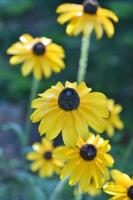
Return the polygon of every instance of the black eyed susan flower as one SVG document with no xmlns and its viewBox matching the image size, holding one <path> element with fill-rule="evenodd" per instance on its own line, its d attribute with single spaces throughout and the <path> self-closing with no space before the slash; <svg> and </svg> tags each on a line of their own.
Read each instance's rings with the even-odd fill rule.
<svg viewBox="0 0 133 200">
<path fill-rule="evenodd" d="M 117 170 L 112 170 L 112 177 L 113 181 L 110 182 L 105 184 L 104 187 L 104 191 L 108 194 L 112 195 L 113 197 L 109 199 L 112 200 L 133 200 L 133 179 L 131 179 L 128 175 L 121 172 Z"/>
<path fill-rule="evenodd" d="M 54 173 L 58 173 L 60 172 L 60 168 L 63 166 L 63 162 L 57 159 L 53 158 L 53 153 L 56 148 L 53 147 L 53 144 L 46 139 L 44 138 L 42 138 L 42 143 L 40 143 L 38 142 L 33 145 L 33 151 L 28 153 L 27 155 L 27 159 L 33 162 L 31 165 L 31 170 L 34 172 L 38 171 L 40 177 L 49 177 L 53 175 Z"/>
<path fill-rule="evenodd" d="M 14 65 L 17 64 L 23 63 L 21 70 L 23 76 L 26 76 L 32 72 L 33 72 L 35 79 L 40 80 L 43 74 L 47 79 L 51 75 L 52 71 L 56 73 L 59 73 L 65 67 L 63 59 L 64 57 L 64 51 L 62 47 L 52 42 L 52 40 L 45 37 L 37 38 L 33 38 L 31 35 L 27 34 L 23 34 L 20 38 L 19 37 L 20 41 L 12 45 L 7 51 L 8 54 L 12 55 L 11 59 L 10 60 L 10 64 Z"/>
<path fill-rule="evenodd" d="M 81 135 L 84 139 L 88 138 L 88 126 L 89 126 L 98 132 L 103 132 L 105 128 L 106 122 L 105 118 L 109 117 L 108 116 L 108 110 L 106 104 L 106 98 L 104 94 L 97 92 L 91 92 L 91 88 L 88 88 L 84 82 L 77 85 L 77 83 L 71 83 L 66 80 L 65 86 L 60 82 L 59 82 L 43 93 L 39 95 L 41 97 L 33 100 L 32 104 L 32 108 L 36 108 L 36 109 L 31 116 L 32 123 L 41 121 L 39 127 L 39 131 L 41 135 L 46 133 L 46 137 L 50 140 L 54 139 L 62 131 L 63 140 L 65 144 L 71 146 L 75 146 L 77 142 L 78 136 Z"/>
<path fill-rule="evenodd" d="M 110 137 L 114 135 L 115 129 L 116 128 L 120 130 L 122 130 L 124 127 L 124 125 L 122 121 L 121 120 L 119 115 L 122 110 L 122 106 L 118 104 L 115 104 L 114 100 L 113 99 L 109 99 L 108 102 L 109 118 L 107 120 L 107 126 L 106 131 L 107 133 Z"/>
<path fill-rule="evenodd" d="M 118 22 L 118 17 L 111 11 L 107 9 L 103 8 L 100 7 L 98 1 L 96 0 L 87 0 L 80 4 L 67 3 L 60 5 L 57 9 L 57 13 L 60 14 L 60 15 L 57 20 L 60 24 L 64 24 L 64 23 L 68 22 L 68 24 L 66 30 L 67 34 L 71 35 L 76 36 L 83 32 L 84 35 L 86 36 L 92 33 L 93 29 L 96 33 L 96 35 L 99 40 L 101 38 L 103 34 L 103 31 L 104 29 L 108 37 L 112 37 L 114 35 L 115 29 L 114 31 L 114 26 L 112 22 L 112 19 L 114 22 Z"/>
<path fill-rule="evenodd" d="M 113 158 L 109 154 L 108 152 L 110 151 L 111 147 L 108 142 L 108 140 L 105 140 L 99 136 L 100 135 L 95 136 L 91 134 L 86 142 L 82 140 L 80 136 L 79 138 L 76 147 L 72 148 L 64 146 L 65 147 L 60 147 L 55 151 L 54 152 L 53 156 L 57 159 L 65 160 L 66 162 L 60 174 L 61 174 L 61 179 L 63 179 L 68 176 L 70 177 L 69 182 L 70 185 L 74 185 L 79 183 L 82 192 L 87 192 L 89 187 L 93 182 L 93 186 L 96 186 L 97 189 L 102 187 L 103 183 L 103 180 L 108 180 L 109 178 L 109 172 L 108 167 L 112 166 L 114 162 Z"/>
</svg>

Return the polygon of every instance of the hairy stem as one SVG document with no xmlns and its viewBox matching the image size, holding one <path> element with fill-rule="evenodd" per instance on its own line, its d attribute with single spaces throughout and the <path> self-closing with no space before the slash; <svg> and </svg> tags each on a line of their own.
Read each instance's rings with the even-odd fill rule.
<svg viewBox="0 0 133 200">
<path fill-rule="evenodd" d="M 81 54 L 79 62 L 79 67 L 77 79 L 78 82 L 81 82 L 85 80 L 86 70 L 87 70 L 88 58 L 90 46 L 90 35 L 88 36 L 83 36 L 82 39 Z"/>
</svg>

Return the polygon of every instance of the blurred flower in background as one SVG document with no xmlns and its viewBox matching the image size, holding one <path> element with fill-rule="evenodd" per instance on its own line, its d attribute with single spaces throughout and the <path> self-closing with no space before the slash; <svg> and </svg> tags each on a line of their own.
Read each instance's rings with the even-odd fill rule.
<svg viewBox="0 0 133 200">
<path fill-rule="evenodd" d="M 64 23 L 68 22 L 68 24 L 66 30 L 67 34 L 70 35 L 76 36 L 83 32 L 84 35 L 86 36 L 91 34 L 93 30 L 94 30 L 98 39 L 100 39 L 103 35 L 103 33 L 104 29 L 108 37 L 112 37 L 114 34 L 115 30 L 112 21 L 117 22 L 118 22 L 118 18 L 115 14 L 115 13 L 107 9 L 103 8 L 101 8 L 97 0 L 86 0 L 81 4 L 67 3 L 59 5 L 56 11 L 60 15 L 57 20 L 60 24 L 64 24 Z"/>
<path fill-rule="evenodd" d="M 45 37 L 37 38 L 33 38 L 31 35 L 27 34 L 23 34 L 20 38 L 20 42 L 18 42 L 12 45 L 7 51 L 8 54 L 12 55 L 11 59 L 10 57 L 10 64 L 14 65 L 17 64 L 23 63 L 21 70 L 23 76 L 28 76 L 32 71 L 35 78 L 35 79 L 39 80 L 41 79 L 43 75 L 48 79 L 51 75 L 52 71 L 56 73 L 59 73 L 63 68 L 64 70 L 65 65 L 63 60 L 65 56 L 64 51 L 62 47 L 52 42 L 52 40 Z"/>
<path fill-rule="evenodd" d="M 43 138 L 41 143 L 38 142 L 33 144 L 33 151 L 28 153 L 26 157 L 27 157 L 28 160 L 32 161 L 31 168 L 32 171 L 34 172 L 38 171 L 40 177 L 49 177 L 53 175 L 54 173 L 58 173 L 60 172 L 60 168 L 63 166 L 63 162 L 57 159 L 53 158 L 53 153 L 56 148 L 53 145 L 51 141 L 50 143 L 47 139 Z"/>
<path fill-rule="evenodd" d="M 115 128 L 121 130 L 124 128 L 124 125 L 121 119 L 120 118 L 120 113 L 122 110 L 122 106 L 118 104 L 115 104 L 114 100 L 113 99 L 109 99 L 108 102 L 109 118 L 107 120 L 107 126 L 106 130 L 107 134 L 111 137 L 113 136 L 115 132 Z"/>
</svg>

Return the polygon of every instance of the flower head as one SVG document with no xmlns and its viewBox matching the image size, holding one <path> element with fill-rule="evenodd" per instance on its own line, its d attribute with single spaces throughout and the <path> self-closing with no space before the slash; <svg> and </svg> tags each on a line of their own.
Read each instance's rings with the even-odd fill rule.
<svg viewBox="0 0 133 200">
<path fill-rule="evenodd" d="M 57 13 L 60 14 L 60 15 L 57 20 L 60 24 L 64 24 L 64 23 L 68 22 L 68 24 L 66 30 L 67 34 L 70 35 L 76 36 L 83 32 L 84 35 L 86 36 L 92 33 L 93 29 L 96 33 L 96 35 L 99 40 L 101 38 L 103 34 L 103 31 L 104 29 L 108 37 L 112 37 L 113 36 L 115 31 L 114 26 L 112 22 L 112 19 L 114 22 L 118 22 L 118 17 L 111 11 L 107 9 L 103 8 L 100 7 L 98 1 L 96 0 L 86 0 L 82 5 L 80 4 L 67 3 L 60 5 L 57 9 Z"/>
<path fill-rule="evenodd" d="M 43 74 L 47 79 L 51 74 L 53 70 L 55 73 L 59 73 L 63 68 L 64 70 L 64 60 L 63 62 L 64 55 L 64 51 L 62 47 L 52 42 L 52 40 L 45 37 L 37 38 L 33 38 L 31 35 L 25 34 L 19 37 L 20 41 L 12 45 L 7 51 L 8 54 L 12 55 L 10 62 L 13 65 L 23 63 L 21 70 L 23 76 L 26 76 L 33 72 L 34 76 L 37 80 L 41 79 Z"/>
<path fill-rule="evenodd" d="M 78 137 L 80 134 L 84 139 L 88 138 L 88 126 L 89 126 L 98 132 L 103 132 L 105 128 L 106 122 L 105 118 L 109 117 L 108 116 L 108 110 L 106 104 L 106 98 L 104 94 L 97 92 L 91 92 L 91 88 L 88 88 L 84 82 L 79 84 L 66 81 L 65 86 L 60 82 L 59 82 L 43 93 L 39 95 L 41 97 L 33 100 L 32 104 L 32 108 L 36 108 L 31 117 L 32 122 L 37 122 L 41 121 L 39 127 L 39 131 L 41 135 L 46 133 L 46 137 L 51 140 L 58 136 L 62 130 L 63 139 L 65 144 L 71 146 L 76 146 Z"/>
<path fill-rule="evenodd" d="M 49 177 L 53 175 L 55 171 L 57 173 L 61 172 L 60 171 L 60 169 L 63 165 L 63 162 L 57 159 L 53 158 L 53 153 L 56 148 L 54 148 L 53 144 L 46 139 L 44 138 L 42 138 L 42 143 L 37 143 L 33 144 L 33 151 L 28 153 L 26 157 L 27 157 L 27 159 L 33 162 L 31 165 L 31 169 L 33 172 L 38 171 L 39 171 L 39 176 L 42 177 Z"/>
<path fill-rule="evenodd" d="M 65 147 L 60 147 L 54 152 L 53 156 L 57 159 L 61 159 L 66 161 L 66 163 L 61 171 L 61 178 L 63 179 L 68 176 L 70 177 L 69 182 L 70 185 L 74 185 L 78 183 L 83 193 L 84 192 L 88 192 L 88 188 L 92 186 L 92 182 L 94 187 L 95 185 L 97 189 L 102 187 L 103 183 L 103 180 L 108 180 L 109 178 L 109 172 L 108 167 L 112 166 L 114 161 L 113 158 L 107 153 L 110 151 L 111 147 L 108 142 L 108 140 L 105 140 L 99 136 L 100 135 L 95 136 L 91 134 L 86 142 L 82 140 L 84 139 L 80 138 L 79 137 L 76 147 L 72 148 L 64 146 Z"/>
<path fill-rule="evenodd" d="M 117 199 L 118 200 L 133 200 L 133 179 L 132 179 L 127 175 L 117 170 L 112 170 L 112 177 L 113 181 L 110 182 L 105 184 L 103 188 L 104 188 L 104 191 L 108 194 L 112 195 L 113 197 L 112 196 L 111 200 Z"/>
<path fill-rule="evenodd" d="M 114 135 L 114 129 L 116 128 L 120 130 L 122 130 L 124 126 L 123 122 L 121 120 L 119 115 L 122 110 L 122 106 L 118 104 L 115 104 L 114 101 L 115 100 L 109 99 L 108 102 L 109 118 L 107 120 L 107 124 L 106 131 L 107 133 L 110 137 Z"/>
</svg>

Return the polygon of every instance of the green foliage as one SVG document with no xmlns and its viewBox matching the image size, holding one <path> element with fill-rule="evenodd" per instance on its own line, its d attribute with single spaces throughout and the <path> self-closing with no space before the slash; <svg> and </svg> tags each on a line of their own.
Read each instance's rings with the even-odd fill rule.
<svg viewBox="0 0 133 200">
<path fill-rule="evenodd" d="M 12 0 L 14 1 L 10 0 L 1 0 L 0 3 L 0 17 L 14 16 L 18 16 L 24 13 L 24 12 L 30 10 L 33 5 L 33 1 L 31 0 Z"/>
</svg>

